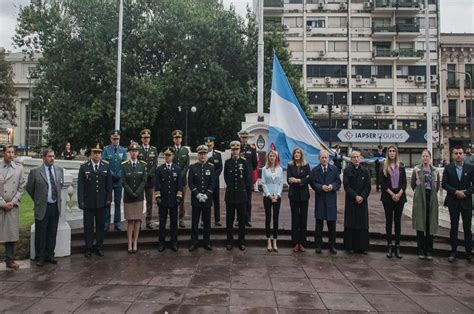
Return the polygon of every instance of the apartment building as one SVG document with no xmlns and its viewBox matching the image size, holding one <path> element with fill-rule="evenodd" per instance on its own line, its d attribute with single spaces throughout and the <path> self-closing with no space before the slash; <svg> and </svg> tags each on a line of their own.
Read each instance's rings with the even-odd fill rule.
<svg viewBox="0 0 474 314">
<path fill-rule="evenodd" d="M 430 89 L 433 108 L 433 130 L 439 130 L 438 72 L 439 64 L 438 53 L 439 33 L 438 0 L 428 0 L 429 20 L 425 21 L 425 1 L 409 0 L 264 0 L 264 20 L 267 30 L 279 28 L 285 33 L 294 64 L 301 65 L 304 77 L 303 82 L 313 112 L 311 118 L 317 131 L 325 141 L 345 147 L 351 145 L 366 149 L 375 149 L 378 144 L 387 145 L 396 141 L 404 161 L 411 165 L 418 162 L 421 150 L 426 147 L 427 126 L 426 109 L 427 83 Z M 431 63 L 431 75 L 426 78 L 425 41 L 425 27 L 429 27 L 429 56 Z M 439 146 L 435 131 L 434 155 L 439 157 Z"/>
</svg>

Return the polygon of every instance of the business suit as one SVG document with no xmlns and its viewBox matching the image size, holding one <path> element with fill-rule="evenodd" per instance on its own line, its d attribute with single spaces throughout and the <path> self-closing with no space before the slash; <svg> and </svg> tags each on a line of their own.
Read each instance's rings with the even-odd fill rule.
<svg viewBox="0 0 474 314">
<path fill-rule="evenodd" d="M 36 256 L 39 262 L 49 261 L 54 259 L 58 224 L 60 212 L 61 200 L 61 192 L 64 181 L 63 176 L 63 168 L 53 165 L 48 169 L 48 174 L 44 163 L 37 167 L 30 170 L 26 186 L 26 190 L 34 201 L 35 223 L 35 244 Z M 55 177 L 51 179 L 50 172 Z M 55 185 L 56 189 L 54 192 L 53 184 Z"/>
<path fill-rule="evenodd" d="M 244 157 L 247 162 L 247 167 L 249 174 L 251 180 L 252 178 L 253 172 L 257 169 L 258 165 L 257 153 L 256 150 L 255 145 L 251 144 L 241 144 L 241 156 Z M 247 198 L 246 207 L 245 212 L 246 210 L 246 224 L 250 224 L 251 220 L 252 202 L 252 197 L 253 185 L 250 185 L 247 189 L 247 194 L 246 192 Z"/>
<path fill-rule="evenodd" d="M 292 231 L 292 241 L 293 245 L 299 245 L 306 246 L 307 222 L 308 205 L 310 197 L 308 184 L 311 170 L 308 162 L 300 166 L 296 165 L 293 161 L 289 161 L 287 169 L 287 179 L 292 178 L 301 179 L 301 183 L 292 183 L 288 182 L 289 187 L 288 196 L 290 202 Z"/>
<path fill-rule="evenodd" d="M 472 250 L 472 232 L 471 228 L 472 220 L 472 195 L 474 191 L 474 167 L 466 163 L 462 163 L 461 179 L 459 179 L 455 164 L 456 163 L 452 163 L 447 166 L 444 169 L 442 181 L 442 186 L 447 192 L 444 205 L 448 207 L 450 215 L 451 227 L 450 234 L 451 250 L 454 255 L 457 251 L 458 239 L 459 217 L 462 216 L 466 254 L 471 256 Z M 458 190 L 465 191 L 464 193 L 466 197 L 462 199 L 458 199 L 454 193 Z"/>
</svg>

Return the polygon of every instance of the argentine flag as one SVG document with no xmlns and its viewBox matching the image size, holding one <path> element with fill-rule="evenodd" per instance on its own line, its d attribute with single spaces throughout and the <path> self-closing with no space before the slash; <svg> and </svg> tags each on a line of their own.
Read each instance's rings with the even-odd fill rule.
<svg viewBox="0 0 474 314">
<path fill-rule="evenodd" d="M 325 144 L 313 128 L 302 109 L 292 89 L 275 53 L 274 55 L 270 107 L 269 132 L 269 142 L 274 144 L 279 154 L 282 167 L 286 169 L 288 163 L 291 159 L 291 155 L 294 148 L 299 147 L 303 150 L 306 161 L 313 167 L 319 164 L 319 151 L 326 150 L 332 154 L 332 152 Z"/>
</svg>

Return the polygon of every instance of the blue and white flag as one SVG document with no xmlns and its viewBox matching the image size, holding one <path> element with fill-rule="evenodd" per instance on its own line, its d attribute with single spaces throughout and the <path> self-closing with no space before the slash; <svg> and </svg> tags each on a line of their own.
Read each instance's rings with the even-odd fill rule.
<svg viewBox="0 0 474 314">
<path fill-rule="evenodd" d="M 269 141 L 275 145 L 280 157 L 282 167 L 287 168 L 288 161 L 291 160 L 291 155 L 294 148 L 299 147 L 304 151 L 306 161 L 313 167 L 319 164 L 319 152 L 322 150 L 328 150 L 332 155 L 332 151 L 325 144 L 316 132 L 303 111 L 292 89 L 275 53 L 274 53 L 270 110 L 269 133 Z"/>
</svg>

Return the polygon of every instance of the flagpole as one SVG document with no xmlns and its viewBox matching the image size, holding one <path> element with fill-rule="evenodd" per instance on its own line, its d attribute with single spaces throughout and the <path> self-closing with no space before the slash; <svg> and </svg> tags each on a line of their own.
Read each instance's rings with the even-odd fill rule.
<svg viewBox="0 0 474 314">
<path fill-rule="evenodd" d="M 264 90 L 264 41 L 263 37 L 264 31 L 263 15 L 264 9 L 264 0 L 259 0 L 258 3 L 258 75 L 257 98 L 257 112 L 258 116 L 263 115 Z"/>
<path fill-rule="evenodd" d="M 119 18 L 118 41 L 117 64 L 117 75 L 116 98 L 116 102 L 115 123 L 115 129 L 120 131 L 120 122 L 121 100 L 121 65 L 122 49 L 123 15 L 123 0 L 120 0 L 119 7 Z"/>
</svg>

